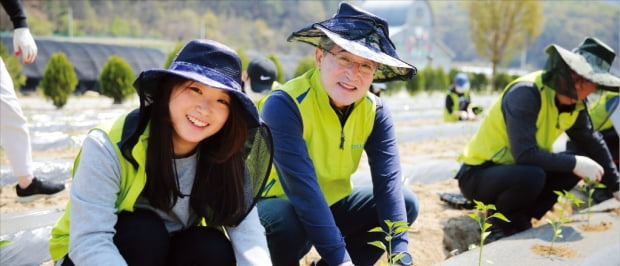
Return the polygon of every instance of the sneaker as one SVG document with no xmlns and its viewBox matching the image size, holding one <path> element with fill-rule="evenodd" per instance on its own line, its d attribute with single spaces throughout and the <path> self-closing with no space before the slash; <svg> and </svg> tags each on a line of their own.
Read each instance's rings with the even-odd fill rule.
<svg viewBox="0 0 620 266">
<path fill-rule="evenodd" d="M 595 189 L 592 195 L 592 198 L 595 204 L 598 204 L 609 199 L 613 198 L 613 192 L 610 190 L 606 188 L 602 188 L 604 189 Z"/>
<path fill-rule="evenodd" d="M 486 244 L 496 241 L 502 238 L 507 237 L 526 230 L 532 228 L 532 225 L 528 218 L 524 216 L 512 215 L 516 217 L 513 217 L 508 223 L 496 218 L 489 219 L 488 223 L 491 224 L 490 233 L 487 237 L 485 241 Z M 489 211 L 490 216 L 494 211 Z"/>
<path fill-rule="evenodd" d="M 16 187 L 17 201 L 21 203 L 27 203 L 42 197 L 49 196 L 53 195 L 64 190 L 65 189 L 65 185 L 61 183 L 54 183 L 50 181 L 42 180 L 34 177 L 31 184 L 25 189 L 22 189 L 18 184 Z"/>
<path fill-rule="evenodd" d="M 474 209 L 475 205 L 472 201 L 464 197 L 461 193 L 457 193 L 441 192 L 442 193 L 438 193 L 440 200 L 446 203 L 452 207 L 458 209 Z"/>
</svg>

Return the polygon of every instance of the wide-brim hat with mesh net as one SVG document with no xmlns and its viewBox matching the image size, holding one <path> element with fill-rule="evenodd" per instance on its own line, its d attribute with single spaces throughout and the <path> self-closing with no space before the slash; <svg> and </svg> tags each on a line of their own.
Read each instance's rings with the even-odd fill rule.
<svg viewBox="0 0 620 266">
<path fill-rule="evenodd" d="M 141 99 L 141 103 L 148 106 L 153 100 L 154 90 L 158 89 L 164 77 L 168 75 L 174 75 L 194 81 L 205 85 L 211 87 L 228 91 L 238 98 L 242 105 L 245 112 L 245 117 L 249 127 L 254 127 L 259 126 L 259 117 L 257 109 L 252 100 L 242 91 L 241 70 L 241 62 L 239 57 L 236 52 L 227 46 L 216 41 L 204 39 L 196 39 L 189 42 L 182 47 L 167 69 L 156 68 L 143 71 L 135 81 L 134 85 Z"/>
<path fill-rule="evenodd" d="M 606 44 L 594 37 L 586 37 L 580 45 L 571 51 L 555 44 L 549 45 L 545 50 L 549 57 L 545 70 L 550 70 L 555 69 L 561 62 L 567 66 L 577 74 L 590 81 L 599 85 L 598 88 L 605 90 L 618 92 L 620 88 L 620 78 L 610 73 L 611 66 L 615 57 L 615 52 Z M 566 95 L 571 95 L 571 93 L 563 93 Z"/>
<path fill-rule="evenodd" d="M 383 82 L 395 80 L 408 80 L 414 77 L 417 71 L 416 67 L 400 59 L 397 54 L 393 43 L 389 38 L 388 24 L 385 20 L 359 8 L 355 7 L 348 3 L 342 1 L 335 15 L 330 19 L 320 22 L 311 24 L 291 34 L 287 40 L 304 42 L 318 47 L 322 37 L 326 37 L 332 40 L 336 44 L 348 52 L 375 62 L 380 63 L 374 75 L 374 82 Z"/>
</svg>

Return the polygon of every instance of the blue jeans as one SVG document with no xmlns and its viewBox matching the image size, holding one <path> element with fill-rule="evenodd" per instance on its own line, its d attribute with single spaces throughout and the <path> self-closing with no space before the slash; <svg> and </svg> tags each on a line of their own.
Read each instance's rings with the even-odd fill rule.
<svg viewBox="0 0 620 266">
<path fill-rule="evenodd" d="M 380 233 L 369 233 L 368 230 L 384 224 L 379 219 L 371 185 L 353 188 L 353 192 L 342 200 L 332 205 L 330 209 L 337 225 L 345 239 L 347 250 L 355 265 L 373 265 L 383 254 L 382 250 L 366 243 L 378 240 L 384 240 L 384 235 Z M 275 198 L 260 199 L 257 205 L 261 222 L 265 229 L 272 261 L 274 266 L 280 265 L 285 266 L 299 265 L 299 260 L 311 249 L 312 245 L 309 241 L 302 224 L 296 214 L 293 206 L 288 199 Z M 402 188 L 406 208 L 408 223 L 412 224 L 418 216 L 419 205 L 416 197 L 412 191 L 404 187 Z"/>
</svg>

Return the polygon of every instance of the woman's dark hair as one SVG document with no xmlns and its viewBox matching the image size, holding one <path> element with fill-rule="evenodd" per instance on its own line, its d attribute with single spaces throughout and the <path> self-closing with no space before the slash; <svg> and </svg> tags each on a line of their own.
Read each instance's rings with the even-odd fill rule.
<svg viewBox="0 0 620 266">
<path fill-rule="evenodd" d="M 247 136 L 247 124 L 244 118 L 240 101 L 231 93 L 229 117 L 220 131 L 199 143 L 196 151 L 197 157 L 196 173 L 191 194 L 190 205 L 197 215 L 206 218 L 209 225 L 233 225 L 245 215 L 247 198 L 245 191 L 245 167 L 242 149 Z M 173 141 L 172 143 L 173 129 L 169 111 L 169 103 L 172 89 L 187 80 L 174 76 L 169 76 L 155 92 L 154 99 L 150 109 L 150 135 L 148 141 L 146 161 L 146 185 L 143 192 L 153 207 L 168 211 L 173 207 L 178 197 L 182 196 L 178 188 L 174 162 Z"/>
</svg>

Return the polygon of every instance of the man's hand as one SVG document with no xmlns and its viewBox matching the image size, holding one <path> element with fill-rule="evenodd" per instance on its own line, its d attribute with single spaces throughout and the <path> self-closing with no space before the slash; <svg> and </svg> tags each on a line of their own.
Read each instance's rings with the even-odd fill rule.
<svg viewBox="0 0 620 266">
<path fill-rule="evenodd" d="M 28 64 L 33 63 L 37 55 L 37 47 L 35 42 L 28 28 L 16 28 L 14 31 L 13 41 L 14 53 L 17 56 L 22 55 L 22 63 Z"/>
<path fill-rule="evenodd" d="M 573 170 L 574 174 L 582 178 L 587 177 L 594 181 L 599 182 L 604 173 L 603 169 L 598 163 L 593 160 L 589 158 L 584 156 L 577 155 L 575 156 L 576 164 Z"/>
</svg>

